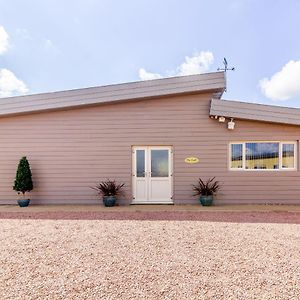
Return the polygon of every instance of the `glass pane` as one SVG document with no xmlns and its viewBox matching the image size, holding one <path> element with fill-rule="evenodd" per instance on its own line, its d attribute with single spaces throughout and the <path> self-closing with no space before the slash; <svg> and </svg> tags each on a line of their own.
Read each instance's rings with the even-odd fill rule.
<svg viewBox="0 0 300 300">
<path fill-rule="evenodd" d="M 136 150 L 136 176 L 139 177 L 145 177 L 145 150 Z"/>
<path fill-rule="evenodd" d="M 246 169 L 279 169 L 279 143 L 246 143 Z"/>
<path fill-rule="evenodd" d="M 282 168 L 294 168 L 294 144 L 282 144 Z"/>
<path fill-rule="evenodd" d="M 169 167 L 168 150 L 151 150 L 151 177 L 168 177 L 169 175 Z"/>
<path fill-rule="evenodd" d="M 241 144 L 232 144 L 231 147 L 231 168 L 242 168 L 243 166 L 243 145 Z"/>
</svg>

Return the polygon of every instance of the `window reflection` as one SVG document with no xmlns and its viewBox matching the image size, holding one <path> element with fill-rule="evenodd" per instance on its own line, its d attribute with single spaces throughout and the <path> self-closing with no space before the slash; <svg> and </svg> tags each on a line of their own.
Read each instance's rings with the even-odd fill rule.
<svg viewBox="0 0 300 300">
<path fill-rule="evenodd" d="M 246 169 L 279 169 L 279 143 L 269 143 L 266 142 L 262 143 L 246 143 Z"/>
<path fill-rule="evenodd" d="M 242 168 L 243 166 L 243 145 L 241 144 L 232 144 L 231 147 L 231 168 Z"/>
<path fill-rule="evenodd" d="M 136 176 L 139 177 L 145 177 L 145 150 L 136 150 Z"/>
<path fill-rule="evenodd" d="M 282 168 L 294 168 L 294 144 L 283 144 L 282 147 Z"/>
<path fill-rule="evenodd" d="M 169 175 L 169 169 L 168 150 L 151 150 L 151 177 L 168 177 Z"/>
<path fill-rule="evenodd" d="M 230 169 L 264 170 L 263 169 L 269 170 L 296 169 L 296 161 L 295 157 L 296 153 L 296 147 L 295 143 L 289 142 L 245 142 L 243 143 L 232 143 L 230 147 L 230 151 L 231 155 L 230 160 Z"/>
</svg>

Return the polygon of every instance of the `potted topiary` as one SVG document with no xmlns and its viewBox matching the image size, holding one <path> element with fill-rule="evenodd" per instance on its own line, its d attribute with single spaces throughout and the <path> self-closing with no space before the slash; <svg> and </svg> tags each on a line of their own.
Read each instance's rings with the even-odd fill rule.
<svg viewBox="0 0 300 300">
<path fill-rule="evenodd" d="M 115 206 L 117 199 L 117 195 L 121 194 L 124 183 L 120 184 L 116 184 L 116 182 L 114 179 L 113 181 L 108 179 L 107 181 L 103 181 L 98 184 L 97 186 L 91 188 L 98 192 L 98 194 L 102 196 L 104 205 L 107 207 L 110 207 Z"/>
<path fill-rule="evenodd" d="M 220 189 L 219 182 L 215 181 L 215 177 L 208 179 L 205 183 L 200 177 L 198 182 L 195 186 L 193 184 L 194 196 L 200 195 L 200 203 L 204 206 L 208 206 L 212 205 L 213 201 L 213 197 L 216 192 Z"/>
<path fill-rule="evenodd" d="M 26 192 L 30 192 L 33 188 L 32 175 L 29 163 L 26 157 L 22 157 L 19 162 L 19 163 L 16 174 L 16 178 L 14 184 L 13 189 L 18 192 L 19 196 L 21 194 L 22 198 L 18 200 L 18 203 L 20 207 L 25 207 L 29 205 L 30 199 L 26 199 L 25 196 Z"/>
</svg>

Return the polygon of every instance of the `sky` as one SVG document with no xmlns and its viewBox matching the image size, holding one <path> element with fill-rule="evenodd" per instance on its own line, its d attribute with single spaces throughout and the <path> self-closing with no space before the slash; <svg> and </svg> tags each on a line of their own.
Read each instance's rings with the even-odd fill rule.
<svg viewBox="0 0 300 300">
<path fill-rule="evenodd" d="M 42 0 L 0 0 L 0 98 L 17 95 L 30 94 L 151 79 L 210 72 L 215 72 L 218 67 L 223 67 L 222 61 L 225 56 L 230 66 L 235 67 L 235 71 L 227 71 L 227 90 L 222 97 L 226 99 L 294 107 L 300 107 L 300 0 L 294 0 L 176 0 L 106 0 Z"/>
</svg>

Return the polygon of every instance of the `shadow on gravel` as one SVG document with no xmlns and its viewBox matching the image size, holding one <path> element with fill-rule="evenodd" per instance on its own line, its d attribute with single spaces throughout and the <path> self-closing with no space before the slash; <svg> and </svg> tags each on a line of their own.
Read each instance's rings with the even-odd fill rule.
<svg viewBox="0 0 300 300">
<path fill-rule="evenodd" d="M 56 212 L 0 212 L 0 219 L 37 219 L 60 220 L 134 220 L 173 221 L 197 221 L 220 222 L 249 223 L 277 223 L 300 224 L 300 212 L 189 212 L 184 212 L 180 211 L 176 212 L 158 212 L 154 211 L 146 212 L 91 212 L 62 212 L 58 211 Z"/>
</svg>

